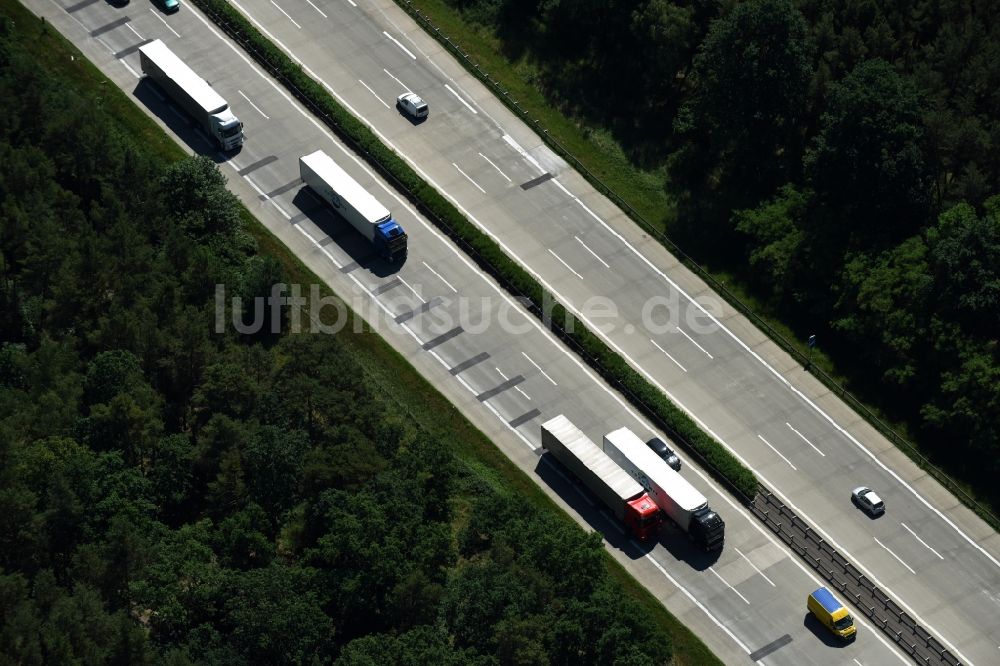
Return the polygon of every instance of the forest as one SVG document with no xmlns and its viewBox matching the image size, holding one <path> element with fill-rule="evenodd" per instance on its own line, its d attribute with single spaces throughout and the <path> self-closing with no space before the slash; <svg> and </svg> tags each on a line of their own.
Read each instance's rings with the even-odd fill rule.
<svg viewBox="0 0 1000 666">
<path fill-rule="evenodd" d="M 339 335 L 214 332 L 214 286 L 245 298 L 267 294 L 271 284 L 287 279 L 285 264 L 262 251 L 249 219 L 210 158 L 186 157 L 122 95 L 41 24 L 5 0 L 0 20 L 0 208 L 0 603 L 0 662 L 19 664 L 457 664 L 662 664 L 673 659 L 675 639 L 611 576 L 599 533 L 586 533 L 551 506 L 543 511 L 486 464 L 456 454 L 457 443 L 410 412 L 423 396 L 397 397 L 405 376 L 363 364 Z M 371 349 L 383 343 L 367 332 Z"/>
<path fill-rule="evenodd" d="M 668 236 L 697 261 L 742 283 L 769 315 L 782 319 L 802 340 L 814 334 L 852 390 L 901 424 L 935 463 L 968 484 L 1000 514 L 1000 344 L 1000 40 L 1000 23 L 993 0 L 920 0 L 898 4 L 866 0 L 751 0 L 744 2 L 645 0 L 444 0 L 478 33 L 496 41 L 498 51 L 556 107 L 583 126 L 609 131 L 637 174 L 663 171 L 667 203 L 659 216 Z"/>
</svg>

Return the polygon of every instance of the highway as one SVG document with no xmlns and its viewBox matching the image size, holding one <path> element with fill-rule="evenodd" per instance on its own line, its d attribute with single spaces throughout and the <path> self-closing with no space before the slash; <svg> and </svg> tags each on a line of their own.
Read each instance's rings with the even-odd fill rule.
<svg viewBox="0 0 1000 666">
<path fill-rule="evenodd" d="M 903 459 L 681 268 L 660 246 L 646 238 L 547 149 L 390 4 L 355 6 L 351 2 L 267 2 L 240 5 L 403 155 L 567 302 L 593 322 L 601 312 L 589 299 L 603 295 L 619 312 L 601 320 L 603 335 L 759 473 L 797 511 L 825 533 L 969 663 L 995 661 L 997 569 L 995 536 Z M 821 582 L 778 541 L 685 459 L 684 472 L 727 520 L 727 545 L 718 561 L 707 560 L 671 531 L 648 553 L 624 538 L 613 522 L 538 453 L 538 423 L 563 412 L 593 438 L 625 424 L 645 436 L 651 428 L 403 201 L 393 194 L 189 5 L 172 17 L 139 0 L 119 10 L 97 0 L 76 3 L 34 0 L 25 3 L 64 33 L 109 77 L 193 151 L 213 153 L 204 138 L 151 86 L 139 80 L 137 45 L 160 37 L 224 96 L 245 123 L 248 141 L 241 153 L 221 162 L 232 188 L 264 224 L 371 323 L 505 452 L 581 522 L 605 534 L 610 552 L 729 664 L 756 657 L 767 664 L 907 663 L 880 633 L 862 622 L 857 643 L 836 647 L 805 614 L 805 595 Z M 398 272 L 371 259 L 369 247 L 345 224 L 333 218 L 298 182 L 297 157 L 322 147 L 391 207 L 410 235 L 410 259 Z M 886 517 L 870 522 L 848 503 L 850 487 L 864 483 L 877 488 L 890 506 Z M 414 127 L 391 104 L 405 86 L 422 94 L 432 107 L 430 120 Z M 658 318 L 675 317 L 674 323 L 642 322 L 642 308 L 654 295 L 664 299 Z M 715 320 L 693 306 L 687 295 L 702 298 Z M 970 542 L 989 543 L 985 553 Z"/>
</svg>

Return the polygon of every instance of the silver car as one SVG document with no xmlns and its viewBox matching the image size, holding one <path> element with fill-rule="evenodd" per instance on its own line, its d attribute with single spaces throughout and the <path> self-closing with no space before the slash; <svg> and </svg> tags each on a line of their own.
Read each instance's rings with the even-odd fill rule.
<svg viewBox="0 0 1000 666">
<path fill-rule="evenodd" d="M 398 96 L 397 101 L 397 106 L 414 119 L 418 119 L 427 118 L 429 111 L 427 103 L 415 93 L 407 92 Z"/>
<path fill-rule="evenodd" d="M 852 501 L 861 509 L 873 517 L 881 515 L 885 512 L 885 506 L 884 502 L 874 491 L 867 487 L 862 486 L 852 490 Z"/>
</svg>

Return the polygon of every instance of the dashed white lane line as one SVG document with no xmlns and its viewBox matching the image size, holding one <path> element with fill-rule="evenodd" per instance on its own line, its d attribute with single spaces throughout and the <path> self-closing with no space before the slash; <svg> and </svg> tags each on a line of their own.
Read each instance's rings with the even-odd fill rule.
<svg viewBox="0 0 1000 666">
<path fill-rule="evenodd" d="M 891 555 L 903 566 L 913 574 L 915 575 L 917 573 L 908 565 L 897 555 L 890 549 L 886 546 L 877 538 L 873 537 L 876 543 L 885 550 Z"/>
<path fill-rule="evenodd" d="M 675 329 L 685 337 L 694 345 L 708 357 L 714 360 L 714 357 L 701 345 L 682 329 L 678 327 Z"/>
<path fill-rule="evenodd" d="M 524 352 L 522 351 L 522 355 L 551 383 L 555 386 L 559 385 L 534 361 Z"/>
<path fill-rule="evenodd" d="M 383 68 L 383 71 L 391 78 L 395 81 L 403 88 L 405 92 L 411 92 L 410 88 L 406 85 L 398 78 L 390 73 L 387 69 Z"/>
<path fill-rule="evenodd" d="M 422 303 L 426 304 L 427 302 L 420 293 L 405 280 L 401 276 L 397 276 L 401 283 L 405 285 L 413 294 L 417 296 L 417 297 Z"/>
<path fill-rule="evenodd" d="M 514 388 L 520 393 L 528 400 L 531 401 L 531 398 L 519 387 L 515 386 Z M 496 371 L 500 374 L 504 381 L 508 381 L 509 378 L 497 367 L 495 366 Z"/>
<path fill-rule="evenodd" d="M 461 174 L 472 184 L 484 194 L 486 194 L 485 190 L 461 169 L 456 163 L 452 162 L 452 164 L 457 171 Z"/>
<path fill-rule="evenodd" d="M 284 10 L 273 0 L 270 0 L 271 4 L 275 6 L 291 23 L 301 30 L 301 26 Z"/>
<path fill-rule="evenodd" d="M 135 29 L 131 24 L 132 23 L 125 23 L 126 27 L 132 31 L 140 40 L 144 40 L 144 39 Z"/>
<path fill-rule="evenodd" d="M 502 176 L 509 182 L 512 182 L 512 179 L 505 174 L 495 163 L 483 154 L 482 152 L 477 153 L 485 160 Z"/>
<path fill-rule="evenodd" d="M 352 0 L 347 0 L 347 1 L 351 6 L 356 8 L 357 6 L 357 4 Z"/>
<path fill-rule="evenodd" d="M 567 268 L 570 271 L 579 278 L 583 281 L 583 276 L 581 275 L 571 267 L 551 249 L 548 249 L 548 252 Z"/>
<path fill-rule="evenodd" d="M 458 293 L 458 290 L 453 287 L 449 282 L 429 265 L 424 261 L 420 262 L 432 273 L 439 279 L 455 293 Z"/>
<path fill-rule="evenodd" d="M 717 573 L 713 567 L 709 567 L 709 571 L 711 571 L 717 578 L 734 592 L 748 605 L 750 605 L 749 600 L 725 580 L 721 575 Z"/>
<path fill-rule="evenodd" d="M 457 92 L 448 84 L 445 82 L 444 87 L 450 92 L 464 105 L 474 114 L 478 115 L 478 111 L 474 108 Z"/>
<path fill-rule="evenodd" d="M 751 650 L 732 632 L 726 624 L 722 622 L 694 595 L 668 572 L 662 565 L 653 558 L 651 553 L 646 553 L 644 557 L 672 584 L 679 590 L 698 608 L 708 617 L 742 650 L 750 655 Z M 634 544 L 637 548 L 639 544 Z"/>
<path fill-rule="evenodd" d="M 412 59 L 416 61 L 416 56 L 411 52 L 400 42 L 386 31 L 382 31 L 384 35 L 393 42 Z"/>
<path fill-rule="evenodd" d="M 762 572 L 744 553 L 737 548 L 733 547 L 743 559 L 762 577 L 773 587 L 776 587 L 775 583 Z"/>
<path fill-rule="evenodd" d="M 938 557 L 939 559 L 944 560 L 943 556 L 930 546 L 922 539 L 909 527 L 904 523 L 900 522 L 901 526 L 905 529 L 918 541 Z"/>
<path fill-rule="evenodd" d="M 823 457 L 825 457 L 825 454 L 800 432 L 789 423 L 786 421 L 786 425 L 797 435 L 805 442 L 814 449 L 817 453 Z"/>
<path fill-rule="evenodd" d="M 180 38 L 180 34 L 175 31 L 159 14 L 157 11 L 152 8 L 149 8 L 151 13 L 169 30 L 177 37 Z"/>
<path fill-rule="evenodd" d="M 266 119 L 270 119 L 257 105 L 252 102 L 242 90 L 236 90 L 257 112 Z"/>
<path fill-rule="evenodd" d="M 323 18 L 328 18 L 328 16 L 321 10 L 310 0 L 306 0 L 308 4 L 314 8 Z"/>
<path fill-rule="evenodd" d="M 687 372 L 686 368 L 682 365 L 668 352 L 664 349 L 654 340 L 650 338 L 650 342 L 660 351 L 665 355 L 684 372 Z"/>
<path fill-rule="evenodd" d="M 862 666 L 864 665 L 855 658 L 851 659 L 858 665 L 856 666 Z"/>
<path fill-rule="evenodd" d="M 596 259 L 606 268 L 610 269 L 610 265 L 607 263 L 599 256 L 577 236 L 574 237 L 580 245 L 581 245 Z"/>
<path fill-rule="evenodd" d="M 790 461 L 765 439 L 762 435 L 758 434 L 757 437 L 770 448 L 776 454 L 784 460 L 793 470 L 797 471 L 797 469 Z"/>
<path fill-rule="evenodd" d="M 369 86 L 362 80 L 358 79 L 359 83 L 360 83 L 381 103 L 385 108 L 390 109 L 389 105 L 379 97 L 379 95 Z"/>
</svg>

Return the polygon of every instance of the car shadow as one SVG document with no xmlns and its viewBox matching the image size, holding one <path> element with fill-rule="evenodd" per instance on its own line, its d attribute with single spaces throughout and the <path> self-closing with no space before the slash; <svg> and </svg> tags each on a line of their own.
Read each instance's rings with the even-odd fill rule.
<svg viewBox="0 0 1000 666">
<path fill-rule="evenodd" d="M 390 276 L 398 272 L 406 264 L 406 259 L 392 263 L 383 259 L 375 252 L 371 243 L 346 220 L 311 191 L 308 187 L 303 185 L 294 195 L 292 202 L 301 213 L 292 219 L 295 225 L 307 218 L 327 236 L 316 240 L 321 245 L 334 243 L 349 256 L 350 260 L 340 271 L 346 274 L 358 270 L 364 270 L 379 278 Z"/>
<path fill-rule="evenodd" d="M 424 123 L 429 118 L 429 114 L 426 116 L 418 118 L 411 115 L 405 111 L 399 103 L 396 103 L 395 107 L 400 116 L 401 116 L 410 122 L 412 125 L 417 126 Z"/>
<path fill-rule="evenodd" d="M 698 571 L 704 571 L 717 562 L 720 558 L 723 549 L 707 552 L 698 547 L 694 543 L 680 527 L 671 521 L 665 518 L 659 533 L 659 543 L 676 561 L 684 563 Z"/>
<path fill-rule="evenodd" d="M 811 613 L 806 612 L 803 622 L 803 626 L 811 632 L 826 645 L 830 647 L 844 648 L 855 641 L 845 641 L 836 636 L 828 629 Z"/>
</svg>

